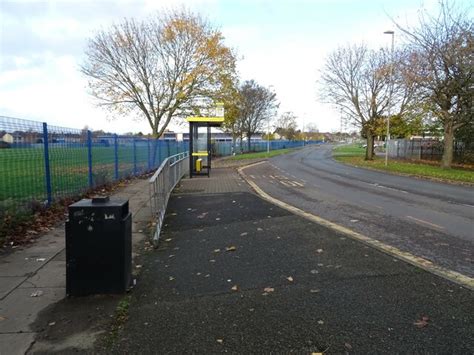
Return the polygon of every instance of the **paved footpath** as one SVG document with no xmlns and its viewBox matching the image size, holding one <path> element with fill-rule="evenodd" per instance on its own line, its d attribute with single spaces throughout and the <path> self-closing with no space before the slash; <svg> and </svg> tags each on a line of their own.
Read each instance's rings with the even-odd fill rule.
<svg viewBox="0 0 474 355">
<path fill-rule="evenodd" d="M 41 237 L 32 245 L 26 248 L 20 249 L 6 256 L 0 256 L 0 355 L 23 354 L 30 348 L 38 333 L 32 326 L 39 313 L 46 308 L 65 298 L 65 246 L 64 223 Z M 147 180 L 134 180 L 127 186 L 114 195 L 115 198 L 129 199 L 129 207 L 132 213 L 133 225 L 133 240 L 134 246 L 145 237 L 143 231 L 150 219 L 149 196 Z"/>
<path fill-rule="evenodd" d="M 150 353 L 303 353 L 324 352 L 329 354 L 350 353 L 439 353 L 467 354 L 474 352 L 474 297 L 471 291 L 394 258 L 326 228 L 303 219 L 264 201 L 252 193 L 233 169 L 215 169 L 210 178 L 185 179 L 170 200 L 159 248 L 143 256 L 143 269 L 130 301 L 128 320 L 109 352 L 145 354 Z"/>
</svg>

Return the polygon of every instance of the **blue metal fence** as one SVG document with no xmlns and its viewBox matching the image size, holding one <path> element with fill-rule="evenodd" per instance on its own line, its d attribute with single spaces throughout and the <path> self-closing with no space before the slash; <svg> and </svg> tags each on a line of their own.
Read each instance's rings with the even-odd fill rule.
<svg viewBox="0 0 474 355">
<path fill-rule="evenodd" d="M 30 207 L 32 205 L 47 205 L 67 197 L 77 196 L 90 189 L 132 176 L 137 176 L 155 169 L 169 156 L 188 150 L 188 142 L 163 140 L 141 137 L 134 137 L 115 135 L 98 135 L 88 130 L 65 128 L 32 121 L 0 116 L 0 208 Z M 232 142 L 217 142 L 213 144 L 213 152 L 216 157 L 249 152 L 267 151 L 267 141 L 251 142 L 250 150 L 246 141 L 242 143 L 242 150 L 238 143 L 234 152 Z M 293 148 L 316 142 L 288 141 L 270 141 L 270 149 Z"/>
</svg>

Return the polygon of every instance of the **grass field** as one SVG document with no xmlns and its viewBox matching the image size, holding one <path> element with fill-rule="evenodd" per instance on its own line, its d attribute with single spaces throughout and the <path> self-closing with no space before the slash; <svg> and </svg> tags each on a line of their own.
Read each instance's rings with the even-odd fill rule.
<svg viewBox="0 0 474 355">
<path fill-rule="evenodd" d="M 295 148 L 291 148 L 290 149 L 286 149 L 270 150 L 269 154 L 265 151 L 263 152 L 249 153 L 241 154 L 230 157 L 229 156 L 229 160 L 240 160 L 251 159 L 268 158 L 292 152 L 296 149 Z"/>
<path fill-rule="evenodd" d="M 333 157 L 337 160 L 344 163 L 356 166 L 391 172 L 401 174 L 416 176 L 446 181 L 474 183 L 474 171 L 465 169 L 443 169 L 438 166 L 417 162 L 413 162 L 401 160 L 389 160 L 388 166 L 385 166 L 384 157 L 377 157 L 372 161 L 365 161 L 365 148 L 362 148 L 357 145 L 348 145 L 334 148 L 333 153 Z"/>
<path fill-rule="evenodd" d="M 45 171 L 44 152 L 43 148 L 16 148 L 14 149 L 0 149 L 0 203 L 27 200 L 43 201 L 47 198 Z M 76 195 L 88 189 L 89 185 L 88 175 L 89 171 L 88 160 L 88 150 L 84 147 L 51 147 L 49 150 L 52 194 L 54 198 Z M 120 145 L 118 149 L 118 166 L 119 178 L 123 178 L 134 174 L 136 160 L 136 172 L 140 173 L 148 170 L 148 158 L 149 153 L 147 145 L 136 145 L 135 157 L 132 145 Z M 94 185 L 101 185 L 108 182 L 112 182 L 115 178 L 115 154 L 114 147 L 92 147 L 92 173 Z M 167 149 L 159 149 L 155 158 L 155 168 L 168 154 Z M 177 154 L 177 147 L 172 147 L 169 154 Z"/>
</svg>

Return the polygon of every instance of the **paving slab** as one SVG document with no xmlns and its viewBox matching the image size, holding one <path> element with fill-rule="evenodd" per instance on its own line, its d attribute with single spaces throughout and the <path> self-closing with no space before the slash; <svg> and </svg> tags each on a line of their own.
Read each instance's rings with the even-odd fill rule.
<svg viewBox="0 0 474 355">
<path fill-rule="evenodd" d="M 31 332 L 30 325 L 36 318 L 39 312 L 49 305 L 53 303 L 57 302 L 65 297 L 65 288 L 15 288 L 7 297 L 0 301 L 0 315 L 5 319 L 0 322 L 0 333 L 8 333 Z M 31 297 L 35 292 L 37 297 Z"/>
<path fill-rule="evenodd" d="M 42 268 L 36 272 L 33 276 L 29 277 L 26 281 L 21 284 L 20 288 L 66 288 L 66 274 L 65 261 L 53 259 L 49 262 Z"/>
<path fill-rule="evenodd" d="M 33 333 L 18 333 L 14 334 L 0 334 L 0 342 L 1 346 L 0 351 L 0 355 L 22 355 L 26 353 L 31 344 L 34 340 L 35 334 Z"/>
</svg>

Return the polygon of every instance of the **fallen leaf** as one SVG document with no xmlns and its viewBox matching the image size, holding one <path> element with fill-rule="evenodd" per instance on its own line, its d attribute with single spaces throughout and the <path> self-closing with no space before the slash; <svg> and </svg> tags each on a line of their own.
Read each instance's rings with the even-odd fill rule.
<svg viewBox="0 0 474 355">
<path fill-rule="evenodd" d="M 318 289 L 311 289 L 310 292 L 313 293 L 318 293 L 321 291 Z"/>
<path fill-rule="evenodd" d="M 144 231 L 141 229 L 137 231 L 140 233 L 142 233 Z"/>
<path fill-rule="evenodd" d="M 206 274 L 205 277 L 206 278 L 210 277 L 210 274 Z"/>
<path fill-rule="evenodd" d="M 43 295 L 43 291 L 39 290 L 35 291 L 29 296 L 32 297 L 39 297 Z"/>
<path fill-rule="evenodd" d="M 266 287 L 265 289 L 264 287 L 264 292 L 268 293 L 273 292 L 274 292 L 274 288 L 270 287 Z"/>
<path fill-rule="evenodd" d="M 290 276 L 286 278 L 288 281 L 292 282 L 295 280 Z"/>
<path fill-rule="evenodd" d="M 352 348 L 351 344 L 347 343 L 345 343 L 344 346 L 349 350 L 353 349 Z"/>
<path fill-rule="evenodd" d="M 196 275 L 199 276 L 201 275 L 201 272 L 197 272 Z"/>
<path fill-rule="evenodd" d="M 238 291 L 238 287 L 239 286 L 235 285 L 231 288 L 233 291 Z"/>
<path fill-rule="evenodd" d="M 221 218 L 218 217 L 214 220 L 219 221 L 220 221 Z"/>
<path fill-rule="evenodd" d="M 167 242 L 170 242 L 172 239 L 173 238 L 169 238 L 164 240 Z"/>
<path fill-rule="evenodd" d="M 210 260 L 209 261 L 209 262 L 214 263 L 216 262 L 214 261 L 216 260 L 212 259 Z"/>
<path fill-rule="evenodd" d="M 172 258 L 176 255 L 172 254 L 168 256 L 170 257 L 168 258 Z"/>
<path fill-rule="evenodd" d="M 421 316 L 423 317 L 415 322 L 414 321 L 414 325 L 418 327 L 418 328 L 422 328 L 427 326 L 429 321 L 429 318 L 426 316 Z"/>
<path fill-rule="evenodd" d="M 142 265 L 137 265 L 134 267 L 138 268 L 142 268 Z"/>
<path fill-rule="evenodd" d="M 178 214 L 176 213 L 171 213 L 172 216 L 176 216 Z"/>
<path fill-rule="evenodd" d="M 357 222 L 359 221 L 356 219 L 351 219 L 350 222 L 354 222 L 352 223 Z"/>
<path fill-rule="evenodd" d="M 324 321 L 322 320 L 318 320 L 317 323 L 321 325 L 325 324 L 324 323 Z"/>
<path fill-rule="evenodd" d="M 57 323 L 55 322 L 51 322 L 47 324 L 50 326 L 53 326 Z"/>
<path fill-rule="evenodd" d="M 323 251 L 323 249 L 317 249 L 317 251 L 316 249 L 317 253 L 322 253 Z"/>
<path fill-rule="evenodd" d="M 171 281 L 175 280 L 175 278 L 171 276 L 169 277 L 169 281 Z"/>
<path fill-rule="evenodd" d="M 47 259 L 45 258 L 37 258 L 36 261 L 39 262 L 43 262 Z"/>
<path fill-rule="evenodd" d="M 222 250 L 219 249 L 216 249 L 215 248 L 214 253 L 218 253 Z"/>
<path fill-rule="evenodd" d="M 314 269 L 309 272 L 312 274 L 318 274 L 319 272 L 320 271 Z"/>
<path fill-rule="evenodd" d="M 231 251 L 235 251 L 236 249 L 236 247 L 234 246 L 229 246 L 231 247 L 226 247 L 226 251 L 228 252 Z"/>
<path fill-rule="evenodd" d="M 217 339 L 216 341 L 221 344 L 223 343 L 223 339 Z"/>
<path fill-rule="evenodd" d="M 240 236 L 245 236 L 249 234 L 246 232 L 242 233 L 241 232 Z"/>
<path fill-rule="evenodd" d="M 5 317 L 0 316 L 0 321 L 2 321 L 6 319 Z"/>
<path fill-rule="evenodd" d="M 259 227 L 258 229 L 257 227 L 257 231 L 263 231 L 263 229 Z"/>
<path fill-rule="evenodd" d="M 208 213 L 209 212 L 205 212 L 197 216 L 198 219 L 202 219 L 205 218 Z"/>
</svg>

